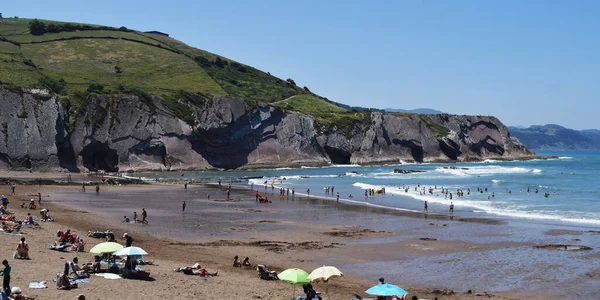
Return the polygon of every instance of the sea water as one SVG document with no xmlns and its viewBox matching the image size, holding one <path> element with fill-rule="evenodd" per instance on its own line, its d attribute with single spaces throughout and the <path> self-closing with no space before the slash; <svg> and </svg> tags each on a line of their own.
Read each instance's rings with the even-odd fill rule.
<svg viewBox="0 0 600 300">
<path fill-rule="evenodd" d="M 449 214 L 449 204 L 454 203 L 454 214 L 477 217 L 534 220 L 591 226 L 600 225 L 600 189 L 598 185 L 600 178 L 600 151 L 577 151 L 543 152 L 538 155 L 559 157 L 554 159 L 521 161 L 502 161 L 488 160 L 481 162 L 442 164 L 412 164 L 402 163 L 380 166 L 338 165 L 323 167 L 312 167 L 225 171 L 143 173 L 138 175 L 148 178 L 204 180 L 221 180 L 224 184 L 246 178 L 242 183 L 254 186 L 258 191 L 278 193 L 280 188 L 295 190 L 296 195 L 307 195 L 326 198 L 335 201 L 338 192 L 341 202 L 400 210 L 423 211 L 424 200 L 428 202 L 429 213 Z M 386 193 L 365 197 L 365 189 L 379 190 L 385 188 Z M 425 171 L 416 173 L 394 173 L 394 169 Z M 326 194 L 325 186 L 334 187 L 333 193 Z M 459 198 L 456 193 L 460 189 L 465 194 Z M 442 189 L 447 189 L 449 194 L 442 193 Z M 434 188 L 433 193 L 428 192 L 430 188 Z M 485 191 L 479 194 L 478 189 Z"/>
</svg>

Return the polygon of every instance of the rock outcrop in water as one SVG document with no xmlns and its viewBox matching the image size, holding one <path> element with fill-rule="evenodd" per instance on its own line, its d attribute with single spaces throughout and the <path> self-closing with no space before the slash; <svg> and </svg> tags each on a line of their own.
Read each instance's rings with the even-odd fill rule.
<svg viewBox="0 0 600 300">
<path fill-rule="evenodd" d="M 401 161 L 430 162 L 450 162 L 489 159 L 515 159 L 530 158 L 536 155 L 511 136 L 506 127 L 495 117 L 447 115 L 398 115 L 375 112 L 370 114 L 369 121 L 354 121 L 350 131 L 319 125 L 313 117 L 265 105 L 250 106 L 244 100 L 214 97 L 186 103 L 194 122 L 188 123 L 180 119 L 157 97 L 142 97 L 130 95 L 90 95 L 76 116 L 68 115 L 70 102 L 44 90 L 28 89 L 12 89 L 0 87 L 0 170 L 50 170 L 67 169 L 73 171 L 102 170 L 110 171 L 220 168 L 224 169 L 358 163 L 362 164 L 397 163 Z"/>
</svg>

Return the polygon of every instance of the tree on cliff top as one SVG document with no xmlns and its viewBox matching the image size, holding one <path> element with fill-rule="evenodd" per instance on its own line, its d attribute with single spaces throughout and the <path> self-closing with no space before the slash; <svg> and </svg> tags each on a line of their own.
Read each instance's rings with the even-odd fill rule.
<svg viewBox="0 0 600 300">
<path fill-rule="evenodd" d="M 42 34 L 46 33 L 46 24 L 37 19 L 33 19 L 35 20 L 30 21 L 29 26 L 30 33 L 33 35 L 44 35 Z"/>
</svg>

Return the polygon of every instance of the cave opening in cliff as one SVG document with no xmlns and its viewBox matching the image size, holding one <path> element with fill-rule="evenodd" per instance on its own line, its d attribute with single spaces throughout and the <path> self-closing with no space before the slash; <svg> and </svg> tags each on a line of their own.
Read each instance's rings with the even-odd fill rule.
<svg viewBox="0 0 600 300">
<path fill-rule="evenodd" d="M 336 164 L 350 164 L 351 158 L 351 154 L 350 152 L 339 149 L 326 146 L 324 149 L 329 157 L 331 161 L 331 163 Z"/>
<path fill-rule="evenodd" d="M 114 172 L 118 171 L 118 156 L 116 150 L 110 149 L 106 143 L 95 142 L 95 141 L 84 147 L 80 154 L 83 160 L 83 164 L 88 170 L 92 171 L 96 171 L 103 170 L 109 172 Z"/>
</svg>

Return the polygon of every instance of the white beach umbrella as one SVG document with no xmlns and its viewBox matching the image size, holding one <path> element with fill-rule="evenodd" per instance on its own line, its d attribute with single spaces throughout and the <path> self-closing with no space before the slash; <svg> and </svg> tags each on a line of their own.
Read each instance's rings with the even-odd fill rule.
<svg viewBox="0 0 600 300">
<path fill-rule="evenodd" d="M 146 251 L 141 248 L 133 246 L 129 247 L 128 247 L 120 249 L 114 252 L 113 255 L 118 256 L 136 256 L 149 255 Z"/>
</svg>

